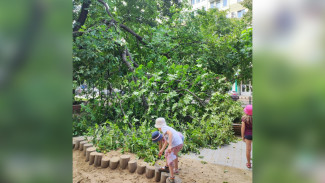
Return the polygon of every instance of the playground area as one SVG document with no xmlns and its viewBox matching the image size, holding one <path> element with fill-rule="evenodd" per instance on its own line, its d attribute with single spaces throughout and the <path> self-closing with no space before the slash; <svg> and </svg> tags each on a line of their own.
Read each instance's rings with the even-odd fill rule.
<svg viewBox="0 0 325 183">
<path fill-rule="evenodd" d="M 234 183 L 238 182 L 245 183 L 252 183 L 252 171 L 247 169 L 242 169 L 229 166 L 219 165 L 215 163 L 212 163 L 187 157 L 189 155 L 182 155 L 179 159 L 179 167 L 181 170 L 177 176 L 181 182 L 186 183 L 198 182 L 203 183 L 208 183 L 223 182 Z M 156 182 L 154 177 L 149 179 L 146 177 L 146 173 L 140 174 L 136 172 L 132 173 L 129 172 L 128 168 L 124 169 L 118 167 L 115 169 L 111 169 L 110 167 L 104 168 L 100 167 L 95 167 L 94 164 L 90 165 L 85 161 L 86 157 L 83 152 L 78 149 L 73 151 L 73 183 L 89 183 L 102 182 L 121 183 L 119 182 L 128 183 L 151 183 Z M 118 150 L 116 151 L 111 151 L 104 154 L 104 156 L 111 159 L 114 157 L 119 157 L 123 154 Z M 137 164 L 149 166 L 150 165 L 144 162 L 140 159 L 137 160 L 135 155 L 131 153 L 126 153 L 123 155 L 129 155 L 131 160 L 136 160 Z M 155 166 L 164 166 L 165 162 L 161 160 L 158 160 Z"/>
</svg>

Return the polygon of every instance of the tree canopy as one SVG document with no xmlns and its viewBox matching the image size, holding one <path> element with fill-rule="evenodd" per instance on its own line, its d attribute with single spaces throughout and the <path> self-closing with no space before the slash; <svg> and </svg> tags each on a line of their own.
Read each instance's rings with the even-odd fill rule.
<svg viewBox="0 0 325 183">
<path fill-rule="evenodd" d="M 192 134 L 185 149 L 187 151 L 200 146 L 211 145 L 215 147 L 230 142 L 233 137 L 232 129 L 232 122 L 239 121 L 242 114 L 241 104 L 233 101 L 227 93 L 235 80 L 252 79 L 252 30 L 243 19 L 231 19 L 226 17 L 226 12 L 216 9 L 192 11 L 189 5 L 177 0 L 116 0 L 112 1 L 98 0 L 74 0 L 73 40 L 73 74 L 75 86 L 86 82 L 89 87 L 96 87 L 101 91 L 106 88 L 110 91 L 110 95 L 100 95 L 82 108 L 86 113 L 75 127 L 79 129 L 97 124 L 108 125 L 104 121 L 109 121 L 112 128 L 118 124 L 122 127 L 132 129 L 145 125 L 152 126 L 156 117 L 165 117 L 169 124 L 186 133 Z M 114 89 L 120 89 L 119 93 Z"/>
</svg>

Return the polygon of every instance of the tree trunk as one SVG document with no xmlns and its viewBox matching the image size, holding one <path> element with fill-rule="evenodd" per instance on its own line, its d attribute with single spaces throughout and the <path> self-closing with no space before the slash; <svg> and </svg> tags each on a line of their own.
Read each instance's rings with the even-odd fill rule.
<svg viewBox="0 0 325 183">
<path fill-rule="evenodd" d="M 130 173 L 134 173 L 137 168 L 137 162 L 134 160 L 132 160 L 128 162 L 128 169 Z"/>
<path fill-rule="evenodd" d="M 169 174 L 165 172 L 162 172 L 161 174 L 161 178 L 160 183 L 166 183 L 166 179 L 168 178 Z"/>
<path fill-rule="evenodd" d="M 84 144 L 88 143 L 88 141 L 81 141 L 79 144 L 79 150 L 82 151 L 84 147 Z"/>
<path fill-rule="evenodd" d="M 73 149 L 78 150 L 79 148 L 80 142 L 84 140 L 83 137 L 81 138 L 75 139 L 75 148 Z"/>
<path fill-rule="evenodd" d="M 155 181 L 158 182 L 160 181 L 161 177 L 161 172 L 157 169 L 159 168 L 156 168 L 155 173 Z"/>
<path fill-rule="evenodd" d="M 103 154 L 104 153 L 98 153 L 95 155 L 94 166 L 97 167 L 101 166 L 101 162 Z"/>
<path fill-rule="evenodd" d="M 109 166 L 112 170 L 117 168 L 120 160 L 119 159 L 118 157 L 114 157 L 111 159 L 110 160 Z"/>
<path fill-rule="evenodd" d="M 174 178 L 175 183 L 181 183 L 181 179 L 180 178 L 175 176 L 175 180 Z M 166 182 L 169 182 L 169 176 L 166 180 Z"/>
<path fill-rule="evenodd" d="M 83 145 L 83 153 L 85 157 L 86 155 L 86 150 L 94 145 L 90 144 L 92 143 L 87 143 Z"/>
<path fill-rule="evenodd" d="M 86 160 L 84 161 L 88 162 L 90 158 L 90 153 L 97 151 L 96 150 L 96 148 L 95 147 L 91 147 L 87 149 L 86 152 Z"/>
<path fill-rule="evenodd" d="M 138 164 L 137 169 L 137 173 L 139 174 L 143 174 L 145 171 L 146 165 L 144 164 Z"/>
<path fill-rule="evenodd" d="M 81 27 L 82 26 L 83 26 L 86 20 L 88 13 L 88 9 L 91 2 L 91 0 L 84 0 L 82 5 L 80 13 L 78 19 L 75 24 L 74 29 L 73 27 L 73 31 L 78 31 Z"/>
<path fill-rule="evenodd" d="M 89 165 L 95 164 L 94 163 L 95 157 L 97 154 L 97 152 L 95 151 L 93 152 L 91 152 L 89 158 Z"/>
<path fill-rule="evenodd" d="M 154 177 L 155 175 L 155 167 L 151 166 L 147 166 L 146 169 L 146 177 L 149 178 L 149 179 Z"/>
<path fill-rule="evenodd" d="M 124 155 L 120 156 L 120 166 L 122 169 L 126 169 L 127 166 L 130 159 L 130 155 Z"/>
<path fill-rule="evenodd" d="M 102 156 L 101 165 L 102 168 L 107 168 L 109 165 L 110 159 L 109 158 L 104 156 L 103 158 Z"/>
</svg>

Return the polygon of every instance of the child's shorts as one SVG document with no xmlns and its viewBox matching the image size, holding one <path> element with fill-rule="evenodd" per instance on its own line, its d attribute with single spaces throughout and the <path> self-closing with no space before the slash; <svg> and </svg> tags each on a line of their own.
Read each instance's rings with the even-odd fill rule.
<svg viewBox="0 0 325 183">
<path fill-rule="evenodd" d="M 245 135 L 244 138 L 248 140 L 252 140 L 252 135 Z"/>
<path fill-rule="evenodd" d="M 181 144 L 177 146 L 172 148 L 170 153 L 169 154 L 166 148 L 165 153 L 165 158 L 166 156 L 168 166 L 172 166 L 173 168 L 174 164 L 173 162 L 177 157 L 178 152 L 182 149 L 183 145 L 184 144 Z"/>
</svg>

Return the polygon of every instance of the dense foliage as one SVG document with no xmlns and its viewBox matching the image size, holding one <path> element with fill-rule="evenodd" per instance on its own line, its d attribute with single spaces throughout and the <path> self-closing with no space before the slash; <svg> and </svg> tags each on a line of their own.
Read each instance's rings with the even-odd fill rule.
<svg viewBox="0 0 325 183">
<path fill-rule="evenodd" d="M 156 160 L 157 146 L 152 143 L 150 138 L 153 131 L 154 120 L 158 117 L 165 117 L 168 124 L 184 134 L 186 139 L 183 152 L 193 151 L 197 152 L 198 147 L 216 147 L 231 142 L 234 138 L 231 128 L 234 121 L 238 121 L 242 114 L 242 109 L 239 103 L 232 101 L 228 93 L 234 80 L 251 79 L 252 75 L 252 31 L 243 20 L 226 18 L 226 12 L 213 9 L 207 11 L 199 10 L 195 13 L 189 10 L 186 4 L 173 0 L 166 1 L 158 0 L 143 1 L 123 0 L 108 1 L 98 0 L 74 0 L 73 44 L 74 88 L 81 84 L 86 83 L 89 89 L 99 88 L 99 97 L 93 93 L 88 102 L 82 106 L 83 112 L 79 115 L 74 115 L 74 124 L 73 135 L 83 135 L 87 132 L 93 139 L 99 151 L 107 151 L 113 149 L 121 148 L 125 151 L 135 152 L 139 157 L 151 162 Z M 110 91 L 103 95 L 104 88 Z"/>
</svg>

